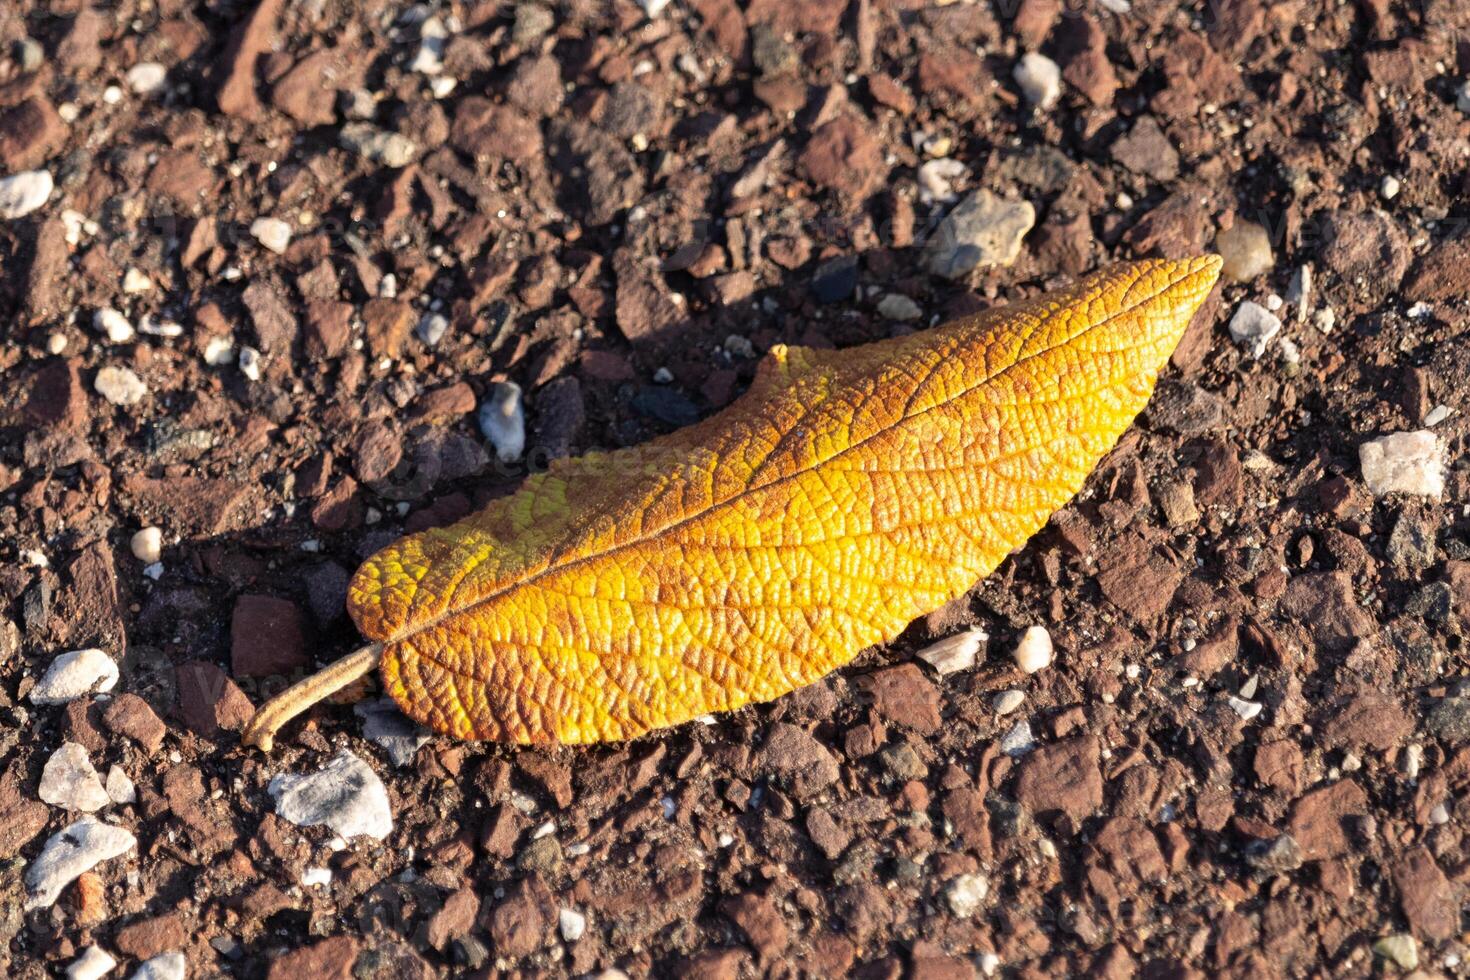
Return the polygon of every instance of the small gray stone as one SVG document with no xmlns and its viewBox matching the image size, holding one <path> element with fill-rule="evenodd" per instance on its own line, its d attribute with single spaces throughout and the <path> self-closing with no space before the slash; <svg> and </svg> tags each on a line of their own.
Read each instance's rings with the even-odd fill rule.
<svg viewBox="0 0 1470 980">
<path fill-rule="evenodd" d="M 1425 724 L 1430 733 L 1450 745 L 1460 745 L 1470 740 L 1470 699 L 1453 696 L 1440 699 L 1428 712 L 1425 717 Z"/>
<path fill-rule="evenodd" d="M 1167 379 L 1159 384 L 1147 409 L 1149 421 L 1155 428 L 1185 436 L 1195 436 L 1221 428 L 1225 417 L 1224 404 L 1219 396 L 1192 383 Z"/>
<path fill-rule="evenodd" d="M 26 870 L 25 881 L 29 895 L 25 909 L 47 908 L 53 905 L 65 887 L 82 874 L 102 862 L 119 856 L 135 848 L 137 841 L 133 834 L 122 828 L 102 823 L 90 816 L 86 816 L 49 838 L 38 856 Z"/>
<path fill-rule="evenodd" d="M 1264 307 L 1251 301 L 1244 301 L 1239 307 L 1229 323 L 1228 328 L 1232 338 L 1236 343 L 1248 348 L 1253 358 L 1259 358 L 1265 351 L 1270 341 L 1280 332 L 1282 325 L 1281 320 Z"/>
<path fill-rule="evenodd" d="M 1270 841 L 1255 841 L 1246 848 L 1245 857 L 1248 864 L 1257 869 L 1272 874 L 1288 873 L 1301 867 L 1304 862 L 1303 852 L 1297 840 L 1291 834 L 1283 834 Z"/>
<path fill-rule="evenodd" d="M 1434 528 L 1418 517 L 1409 513 L 1401 513 L 1395 522 L 1386 543 L 1386 555 L 1393 566 L 1411 571 L 1422 571 L 1435 563 L 1436 555 Z"/>
<path fill-rule="evenodd" d="M 525 419 L 521 388 L 512 381 L 494 383 L 479 408 L 478 420 L 482 432 L 495 449 L 497 457 L 503 462 L 512 462 L 520 458 L 525 449 Z"/>
<path fill-rule="evenodd" d="M 1034 736 L 1028 721 L 1023 719 L 1019 721 L 1003 736 L 1000 747 L 1002 752 L 1014 758 L 1026 755 L 1036 747 Z"/>
<path fill-rule="evenodd" d="M 430 739 L 429 733 L 402 712 L 391 698 L 383 698 L 369 702 L 359 702 L 354 709 L 355 713 L 363 719 L 363 737 L 384 749 L 395 768 L 411 764 L 418 749 Z"/>
<path fill-rule="evenodd" d="M 1010 689 L 997 693 L 992 700 L 992 709 L 997 715 L 1002 716 L 1009 714 L 1019 708 L 1024 701 L 1025 695 L 1021 690 Z"/>
<path fill-rule="evenodd" d="M 413 141 L 399 134 L 382 130 L 368 123 L 352 123 L 342 127 L 339 133 L 339 142 L 344 148 L 355 152 L 364 158 L 391 168 L 405 167 L 414 160 L 418 153 L 418 148 Z"/>
<path fill-rule="evenodd" d="M 884 296 L 878 305 L 878 313 L 888 319 L 899 321 L 909 321 L 919 319 L 922 315 L 922 308 L 912 299 L 904 295 L 896 293 L 889 293 Z"/>
<path fill-rule="evenodd" d="M 387 837 L 393 826 L 390 803 L 383 783 L 367 763 L 344 748 L 318 772 L 306 775 L 284 774 L 274 777 L 267 788 L 274 801 L 277 815 L 298 826 L 326 825 L 345 838 L 363 834 L 380 840 Z"/>
<path fill-rule="evenodd" d="M 44 766 L 38 792 L 39 797 L 45 802 L 69 810 L 92 813 L 112 802 L 84 747 L 74 742 L 65 742 L 49 758 Z"/>
<path fill-rule="evenodd" d="M 1023 237 L 1035 224 L 1035 210 L 1029 202 L 1005 200 L 982 188 L 966 198 L 947 215 L 926 246 L 925 265 L 931 273 L 951 279 L 961 279 L 976 268 L 1011 265 L 1019 255 Z"/>
</svg>

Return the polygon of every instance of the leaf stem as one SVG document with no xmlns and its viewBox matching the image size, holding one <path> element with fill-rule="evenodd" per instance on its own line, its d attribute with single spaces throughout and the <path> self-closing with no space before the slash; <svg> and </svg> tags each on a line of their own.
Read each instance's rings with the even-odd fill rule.
<svg viewBox="0 0 1470 980">
<path fill-rule="evenodd" d="M 273 747 L 274 734 L 291 719 L 367 674 L 378 664 L 382 649 L 382 643 L 371 643 L 337 660 L 325 668 L 303 679 L 280 693 L 260 707 L 242 732 L 242 742 L 270 753 Z"/>
</svg>

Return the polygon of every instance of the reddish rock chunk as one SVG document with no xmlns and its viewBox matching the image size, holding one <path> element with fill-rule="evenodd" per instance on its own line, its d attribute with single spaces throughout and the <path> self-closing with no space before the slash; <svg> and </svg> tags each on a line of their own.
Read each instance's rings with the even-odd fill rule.
<svg viewBox="0 0 1470 980">
<path fill-rule="evenodd" d="M 779 911 L 769 898 L 748 893 L 722 901 L 720 905 L 721 912 L 739 927 L 750 944 L 764 961 L 771 962 L 785 952 L 789 942 L 788 929 Z"/>
<path fill-rule="evenodd" d="M 64 431 L 76 431 L 85 427 L 88 421 L 87 397 L 81 381 L 76 358 L 51 361 L 43 365 L 32 377 L 29 394 L 23 409 L 25 419 L 31 424 L 41 428 L 52 428 Z"/>
<path fill-rule="evenodd" d="M 124 693 L 114 697 L 104 710 L 102 716 L 103 723 L 112 731 L 136 740 L 151 755 L 161 747 L 168 729 L 148 703 L 136 694 Z"/>
<path fill-rule="evenodd" d="M 68 132 L 66 126 L 48 100 L 41 96 L 34 96 L 0 112 L 0 173 L 30 170 L 39 167 L 64 147 Z"/>
<path fill-rule="evenodd" d="M 344 935 L 331 937 L 285 954 L 273 961 L 265 980 L 350 980 L 353 976 L 353 967 L 361 950 L 359 940 Z"/>
<path fill-rule="evenodd" d="M 362 312 L 364 335 L 369 351 L 376 357 L 397 358 L 417 321 L 412 305 L 396 299 L 374 298 L 364 305 Z"/>
<path fill-rule="evenodd" d="M 1161 549 L 1150 547 L 1143 537 L 1131 536 L 1122 540 L 1117 548 L 1110 551 L 1106 565 L 1098 576 L 1098 583 L 1105 597 L 1121 610 L 1141 622 L 1149 622 L 1164 614 L 1186 572 Z"/>
<path fill-rule="evenodd" d="M 449 895 L 440 909 L 429 918 L 426 928 L 426 937 L 433 948 L 443 952 L 453 940 L 467 936 L 479 915 L 481 902 L 472 889 L 464 888 Z"/>
<path fill-rule="evenodd" d="M 1281 610 L 1307 627 L 1315 642 L 1330 649 L 1339 649 L 1349 645 L 1361 637 L 1371 636 L 1377 630 L 1374 621 L 1359 605 L 1354 595 L 1350 576 L 1343 572 L 1321 572 L 1295 576 L 1288 584 L 1281 602 Z"/>
<path fill-rule="evenodd" d="M 779 722 L 772 726 L 757 757 L 757 764 L 763 770 L 774 773 L 789 785 L 797 799 L 806 799 L 819 793 L 838 779 L 840 775 L 838 763 L 830 751 L 805 730 L 786 722 Z"/>
<path fill-rule="evenodd" d="M 222 58 L 223 77 L 216 94 L 218 109 L 225 114 L 253 120 L 260 114 L 261 106 L 256 90 L 256 72 L 258 59 L 271 48 L 282 0 L 263 0 L 236 28 Z"/>
<path fill-rule="evenodd" d="M 1323 263 L 1347 282 L 1361 286 L 1369 296 L 1381 296 L 1398 286 L 1408 269 L 1412 254 L 1408 237 L 1393 218 L 1379 211 L 1361 212 L 1333 211 L 1320 218 L 1324 243 L 1320 253 Z"/>
<path fill-rule="evenodd" d="M 933 734 L 942 726 L 941 696 L 936 686 L 915 663 L 905 663 L 859 677 L 856 681 L 857 687 L 866 695 L 877 712 L 893 723 L 907 727 L 921 734 Z"/>
<path fill-rule="evenodd" d="M 497 955 L 514 958 L 530 955 L 543 947 L 550 939 L 556 913 L 554 897 L 538 877 L 524 879 L 510 888 L 504 899 L 490 907 L 488 913 L 488 926 Z"/>
<path fill-rule="evenodd" d="M 1264 784 L 1278 790 L 1289 797 L 1295 797 L 1306 784 L 1305 761 L 1301 748 L 1295 741 L 1281 740 L 1259 746 L 1255 753 L 1253 766 L 1256 777 Z"/>
<path fill-rule="evenodd" d="M 1399 905 L 1414 934 L 1423 939 L 1441 941 L 1449 939 L 1459 931 L 1459 905 L 1455 890 L 1436 862 L 1432 854 L 1422 845 L 1407 852 L 1395 862 L 1392 868 L 1392 878 L 1399 895 Z"/>
<path fill-rule="evenodd" d="M 307 305 L 303 331 L 305 353 L 312 358 L 336 358 L 346 351 L 350 342 L 353 308 L 351 304 L 332 300 L 316 300 Z"/>
<path fill-rule="evenodd" d="M 232 671 L 235 677 L 264 677 L 289 674 L 293 671 L 311 665 L 306 646 L 306 623 L 300 609 L 288 600 L 271 596 L 246 594 L 237 598 L 232 615 L 231 634 Z"/>
<path fill-rule="evenodd" d="M 475 410 L 476 406 L 476 397 L 472 388 L 466 383 L 459 382 L 434 389 L 424 393 L 415 404 L 411 412 L 413 419 L 430 422 L 451 422 Z"/>
<path fill-rule="evenodd" d="M 118 931 L 113 942 L 116 949 L 139 960 L 145 960 L 161 953 L 181 949 L 187 945 L 190 937 L 190 931 L 180 914 L 175 912 L 133 922 Z"/>
<path fill-rule="evenodd" d="M 228 675 L 215 665 L 200 661 L 191 661 L 176 667 L 176 680 L 179 703 L 179 716 L 190 730 L 204 737 L 213 737 L 222 730 L 239 731 L 254 714 L 254 707 L 246 696 Z"/>
<path fill-rule="evenodd" d="M 1368 801 L 1365 792 L 1354 781 L 1344 780 L 1311 792 L 1300 798 L 1294 807 L 1289 824 L 1289 831 L 1301 847 L 1303 859 L 1309 861 L 1339 856 L 1348 852 L 1351 846 L 1345 823 L 1351 817 L 1360 816 L 1368 811 Z"/>
<path fill-rule="evenodd" d="M 1418 260 L 1403 286 L 1404 298 L 1410 301 L 1443 302 L 1470 295 L 1470 238 L 1461 237 L 1438 243 Z"/>
<path fill-rule="evenodd" d="M 1168 865 L 1154 833 L 1143 823 L 1133 818 L 1115 817 L 1103 826 L 1091 843 L 1091 847 L 1105 862 L 1114 875 L 1124 878 L 1143 882 L 1164 880 L 1168 875 Z"/>
<path fill-rule="evenodd" d="M 1366 747 L 1380 751 L 1393 748 L 1403 743 L 1414 731 L 1415 723 L 1398 699 L 1388 695 L 1369 692 L 1338 702 L 1327 709 L 1323 734 L 1328 745 L 1342 747 Z"/>
<path fill-rule="evenodd" d="M 844 204 L 855 206 L 877 189 L 887 172 L 881 142 L 873 132 L 871 124 L 851 113 L 845 113 L 818 128 L 812 135 L 799 160 L 801 168 L 813 182 L 836 193 L 845 199 Z"/>
<path fill-rule="evenodd" d="M 365 425 L 355 440 L 355 468 L 359 481 L 370 484 L 386 478 L 391 474 L 402 458 L 402 445 L 399 438 L 389 425 L 379 420 Z"/>
<path fill-rule="evenodd" d="M 1103 805 L 1103 781 L 1100 769 L 1100 752 L 1097 740 L 1087 734 L 1038 748 L 1024 757 L 1019 767 L 1015 788 L 1015 799 L 1036 815 L 1060 811 L 1077 823 L 1089 816 Z"/>
</svg>

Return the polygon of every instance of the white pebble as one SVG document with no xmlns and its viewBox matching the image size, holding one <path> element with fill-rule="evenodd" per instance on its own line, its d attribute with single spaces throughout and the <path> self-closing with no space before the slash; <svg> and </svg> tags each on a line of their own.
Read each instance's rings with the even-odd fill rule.
<svg viewBox="0 0 1470 980">
<path fill-rule="evenodd" d="M 1024 632 L 1013 653 L 1013 658 L 1018 667 L 1029 675 L 1049 667 L 1053 660 L 1053 644 L 1048 631 L 1043 626 L 1031 626 Z"/>
<path fill-rule="evenodd" d="M 93 316 L 93 327 L 105 335 L 113 343 L 126 343 L 132 340 L 135 335 L 134 328 L 126 316 L 119 311 L 110 307 L 98 309 Z"/>
<path fill-rule="evenodd" d="M 301 874 L 300 881 L 303 887 L 323 886 L 329 886 L 332 880 L 332 872 L 327 867 L 308 867 Z"/>
<path fill-rule="evenodd" d="M 637 0 L 638 4 L 645 12 L 650 19 L 657 19 L 668 5 L 671 0 Z"/>
<path fill-rule="evenodd" d="M 1457 90 L 1456 97 L 1456 106 L 1461 112 L 1470 113 L 1470 79 L 1461 84 Z"/>
<path fill-rule="evenodd" d="M 129 69 L 125 76 L 125 81 L 129 90 L 135 94 L 148 95 L 157 92 L 163 88 L 167 75 L 167 69 L 164 65 L 154 62 L 142 62 Z"/>
<path fill-rule="evenodd" d="M 928 204 L 943 204 L 955 201 L 959 196 L 953 184 L 968 175 L 968 168 L 958 160 L 950 158 L 942 158 L 929 161 L 920 166 L 917 174 L 921 203 Z"/>
<path fill-rule="evenodd" d="M 1282 328 L 1281 320 L 1263 306 L 1250 301 L 1244 301 L 1230 320 L 1228 328 L 1233 341 L 1250 349 L 1253 358 L 1259 358 L 1264 352 L 1270 341 Z"/>
<path fill-rule="evenodd" d="M 1450 416 L 1451 410 L 1447 405 L 1440 404 L 1428 412 L 1424 419 L 1424 424 L 1429 427 L 1435 426 L 1444 421 Z"/>
<path fill-rule="evenodd" d="M 941 640 L 919 651 L 916 655 L 930 665 L 942 676 L 973 668 L 980 651 L 988 641 L 988 635 L 978 628 L 971 628 Z"/>
<path fill-rule="evenodd" d="M 122 282 L 122 289 L 125 294 L 134 295 L 150 291 L 154 285 L 150 277 L 135 267 L 129 267 L 125 272 Z"/>
<path fill-rule="evenodd" d="M 129 368 L 109 365 L 100 369 L 94 380 L 94 389 L 110 403 L 116 406 L 125 407 L 134 405 L 141 401 L 148 393 L 147 385 Z"/>
<path fill-rule="evenodd" d="M 478 420 L 482 432 L 495 449 L 499 460 L 508 463 L 520 458 L 525 448 L 525 421 L 521 389 L 516 383 L 507 381 L 494 384 L 479 409 Z"/>
<path fill-rule="evenodd" d="M 1022 690 L 1010 689 L 997 693 L 992 700 L 992 710 L 999 716 L 1007 715 L 1019 708 L 1026 698 Z"/>
<path fill-rule="evenodd" d="M 142 963 L 129 980 L 187 980 L 187 963 L 184 954 L 180 952 L 167 952 L 153 957 Z"/>
<path fill-rule="evenodd" d="M 947 883 L 944 892 L 946 901 L 951 911 L 960 918 L 971 918 L 980 908 L 989 892 L 989 882 L 985 876 L 975 873 L 960 874 Z"/>
<path fill-rule="evenodd" d="M 1229 707 L 1245 721 L 1250 721 L 1260 714 L 1263 705 L 1258 702 L 1245 700 L 1231 695 L 1228 699 Z"/>
<path fill-rule="evenodd" d="M 255 220 L 250 227 L 250 233 L 265 248 L 278 255 L 284 254 L 290 243 L 292 236 L 292 229 L 289 223 L 281 219 L 269 217 L 262 217 Z"/>
<path fill-rule="evenodd" d="M 99 980 L 116 966 L 116 959 L 96 945 L 87 947 L 66 969 L 66 980 Z"/>
<path fill-rule="evenodd" d="M 148 335 L 170 338 L 180 336 L 184 329 L 175 322 L 161 318 L 150 313 L 144 315 L 139 324 L 138 331 Z"/>
<path fill-rule="evenodd" d="M 571 908 L 560 908 L 559 913 L 559 930 L 564 941 L 571 943 L 578 941 L 585 934 L 586 926 L 586 916 Z"/>
<path fill-rule="evenodd" d="M 1443 450 L 1439 437 L 1432 432 L 1422 431 L 1395 433 L 1360 445 L 1360 462 L 1365 483 L 1375 496 L 1396 492 L 1429 497 L 1439 497 L 1444 491 Z"/>
<path fill-rule="evenodd" d="M 1324 335 L 1330 334 L 1335 327 L 1336 319 L 1335 311 L 1330 307 L 1325 307 L 1313 314 L 1313 325 Z"/>
<path fill-rule="evenodd" d="M 261 364 L 262 356 L 258 350 L 249 346 L 242 346 L 239 351 L 238 361 L 241 372 L 247 379 L 253 382 L 258 382 L 261 377 Z"/>
<path fill-rule="evenodd" d="M 1401 184 L 1399 180 L 1391 175 L 1386 175 L 1382 180 L 1379 188 L 1381 196 L 1386 200 L 1392 201 L 1399 193 L 1401 189 Z"/>
<path fill-rule="evenodd" d="M 85 816 L 48 839 L 40 854 L 26 869 L 25 880 L 29 897 L 25 904 L 26 910 L 51 907 L 65 888 L 79 876 L 104 861 L 115 858 L 136 848 L 137 841 L 133 834 L 122 828 L 102 823 L 90 816 Z"/>
<path fill-rule="evenodd" d="M 0 219 L 18 219 L 35 211 L 46 203 L 55 187 L 49 171 L 37 170 L 18 173 L 0 180 Z"/>
<path fill-rule="evenodd" d="M 112 802 L 84 747 L 74 742 L 64 742 L 48 759 L 43 768 L 38 794 L 43 802 L 68 810 L 92 813 Z"/>
<path fill-rule="evenodd" d="M 362 835 L 381 840 L 387 837 L 393 826 L 391 808 L 386 790 L 381 780 L 368 764 L 348 750 L 342 749 L 318 772 L 303 775 L 281 774 L 272 779 L 266 789 L 275 802 L 276 814 L 291 823 L 301 826 L 326 825 L 345 838 Z"/>
<path fill-rule="evenodd" d="M 159 561 L 161 556 L 162 536 L 161 529 L 155 526 L 150 526 L 139 530 L 130 538 L 130 548 L 134 557 L 146 564 L 150 564 Z"/>
<path fill-rule="evenodd" d="M 46 348 L 48 353 L 54 356 L 59 356 L 66 350 L 67 344 L 67 339 L 65 335 L 59 332 L 54 332 L 47 337 Z"/>
<path fill-rule="evenodd" d="M 1031 52 L 1021 57 L 1013 72 L 1013 76 L 1027 101 L 1040 110 L 1045 111 L 1055 104 L 1061 93 L 1061 72 L 1059 66 L 1049 58 L 1039 53 Z"/>
<path fill-rule="evenodd" d="M 53 705 L 64 704 L 90 693 L 104 693 L 112 690 L 119 678 L 119 671 L 114 661 L 100 649 L 91 648 L 63 653 L 53 660 L 46 672 L 29 694 L 29 700 L 35 705 Z"/>
<path fill-rule="evenodd" d="M 203 353 L 204 362 L 211 366 L 220 366 L 232 363 L 235 358 L 234 344 L 228 338 L 216 336 L 211 338 L 206 342 Z"/>
</svg>

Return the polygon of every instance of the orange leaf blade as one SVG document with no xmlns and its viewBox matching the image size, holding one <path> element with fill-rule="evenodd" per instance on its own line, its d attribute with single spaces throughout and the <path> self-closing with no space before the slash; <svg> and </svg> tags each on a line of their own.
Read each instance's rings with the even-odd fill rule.
<svg viewBox="0 0 1470 980">
<path fill-rule="evenodd" d="M 585 742 L 627 738 L 703 715 L 781 696 L 842 666 L 865 648 L 895 638 L 913 618 L 959 596 L 1031 536 L 1070 497 L 1147 402 L 1159 371 L 1217 278 L 1218 258 L 1132 263 L 1094 277 L 1061 294 L 991 311 L 918 334 L 839 352 L 777 347 L 763 362 L 751 391 L 717 416 L 639 447 L 566 460 L 459 524 L 406 537 L 368 560 L 350 584 L 348 608 L 364 635 L 382 642 L 384 685 L 409 715 L 454 736 L 522 742 Z"/>
</svg>

